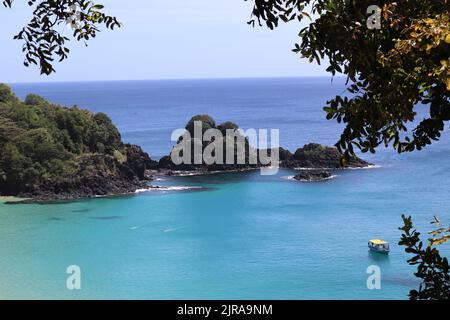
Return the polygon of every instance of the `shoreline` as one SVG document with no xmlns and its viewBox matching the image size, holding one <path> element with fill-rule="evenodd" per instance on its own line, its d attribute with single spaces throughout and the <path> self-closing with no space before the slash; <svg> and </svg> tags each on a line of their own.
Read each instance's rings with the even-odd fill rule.
<svg viewBox="0 0 450 320">
<path fill-rule="evenodd" d="M 245 173 L 253 171 L 259 170 L 263 167 L 247 167 L 249 168 L 244 168 L 224 170 L 215 170 L 211 171 L 205 170 L 167 170 L 165 169 L 161 171 L 156 172 L 154 176 L 169 177 L 184 177 L 203 176 L 214 175 L 218 174 L 231 173 Z"/>
<path fill-rule="evenodd" d="M 25 201 L 27 200 L 31 200 L 28 198 L 23 198 L 15 196 L 1 196 L 0 194 L 0 203 L 6 203 L 4 204 L 11 203 L 16 203 Z"/>
<path fill-rule="evenodd" d="M 147 192 L 158 191 L 162 192 L 175 191 L 199 191 L 207 189 L 199 186 L 160 186 L 156 185 L 154 186 L 148 186 L 145 188 L 139 188 L 134 191 L 111 194 L 100 195 L 96 195 L 83 197 L 59 197 L 55 196 L 55 198 L 24 198 L 13 196 L 0 196 L 0 204 L 12 205 L 17 204 L 50 204 L 69 201 L 78 201 L 98 199 L 119 197 L 132 196 Z"/>
<path fill-rule="evenodd" d="M 132 196 L 147 192 L 154 191 L 168 192 L 169 191 L 199 191 L 205 188 L 198 186 L 171 186 L 147 185 L 146 187 L 138 188 L 134 191 L 111 194 L 87 196 L 85 197 L 61 197 L 55 196 L 55 198 L 37 198 L 10 196 L 0 196 L 0 204 L 48 204 L 67 201 L 74 201 L 116 197 L 125 196 Z M 157 181 L 161 179 L 168 178 L 187 177 L 206 176 L 224 174 L 246 173 L 258 170 L 261 168 L 245 168 L 243 169 L 216 171 L 204 171 L 198 170 L 186 171 L 152 172 L 156 178 L 155 180 L 150 180 L 151 181 Z M 332 170 L 340 171 L 345 170 L 372 169 L 380 168 L 382 166 L 370 164 L 372 165 L 364 167 L 333 168 Z M 313 168 L 292 168 L 280 167 L 280 169 L 296 172 L 297 171 L 301 171 L 318 170 Z M 290 181 L 294 181 L 293 176 L 285 176 L 280 178 Z M 335 179 L 339 175 L 333 175 L 330 177 L 322 181 Z M 299 181 L 302 182 L 311 182 L 309 181 Z"/>
<path fill-rule="evenodd" d="M 306 171 L 325 170 L 334 170 L 338 171 L 347 170 L 363 170 L 374 169 L 378 169 L 382 167 L 381 165 L 371 164 L 367 166 L 357 167 L 345 167 L 341 168 L 325 167 L 303 167 L 283 168 L 285 169 L 289 169 L 299 171 Z"/>
</svg>

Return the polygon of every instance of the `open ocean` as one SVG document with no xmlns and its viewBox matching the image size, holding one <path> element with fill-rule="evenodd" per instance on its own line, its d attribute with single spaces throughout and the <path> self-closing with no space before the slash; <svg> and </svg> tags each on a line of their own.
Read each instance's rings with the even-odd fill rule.
<svg viewBox="0 0 450 320">
<path fill-rule="evenodd" d="M 402 213 L 413 215 L 415 223 L 425 238 L 434 215 L 439 216 L 445 225 L 450 225 L 450 137 L 447 131 L 440 141 L 420 152 L 400 155 L 391 150 L 381 149 L 374 155 L 362 155 L 364 159 L 376 164 L 378 168 L 338 171 L 334 179 L 318 183 L 301 183 L 286 179 L 294 172 L 282 169 L 277 176 L 261 176 L 259 172 L 171 178 L 153 182 L 154 185 L 204 187 L 204 190 L 152 191 L 129 196 L 66 202 L 44 205 L 0 205 L 0 298 L 39 299 L 284 299 L 406 299 L 409 290 L 419 286 L 407 261 L 408 256 L 398 244 Z M 173 129 L 183 128 L 192 115 L 208 113 L 219 122 L 230 120 L 245 128 L 280 128 L 281 145 L 292 151 L 310 142 L 334 145 L 342 128 L 333 121 L 327 121 L 322 106 L 337 94 L 345 94 L 345 80 L 337 78 L 288 78 L 281 79 L 180 80 L 27 84 L 12 84 L 13 89 L 21 99 L 29 93 L 36 93 L 55 103 L 107 113 L 120 130 L 124 141 L 140 145 L 155 159 L 169 153 L 173 143 L 170 138 Z M 66 289 L 66 268 L 70 265 L 81 266 L 82 290 Z M 387 256 L 368 252 L 367 240 L 380 237 L 391 243 L 391 254 Z M 367 269 L 371 264 L 381 267 L 381 290 L 369 290 L 366 285 Z M 450 244 L 440 247 L 444 255 L 449 256 Z"/>
</svg>

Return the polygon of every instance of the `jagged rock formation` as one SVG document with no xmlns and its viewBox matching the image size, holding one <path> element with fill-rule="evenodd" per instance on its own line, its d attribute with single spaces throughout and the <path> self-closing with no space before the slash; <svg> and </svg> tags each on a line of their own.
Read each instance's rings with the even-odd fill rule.
<svg viewBox="0 0 450 320">
<path fill-rule="evenodd" d="M 332 176 L 330 172 L 323 170 L 301 170 L 295 177 L 294 175 L 294 179 L 299 181 L 314 182 L 322 181 L 330 179 Z"/>
<path fill-rule="evenodd" d="M 362 168 L 370 166 L 371 164 L 357 157 L 355 157 L 343 162 L 342 155 L 336 147 L 329 147 L 314 143 L 310 143 L 301 148 L 297 149 L 294 154 L 291 153 L 287 150 L 280 148 L 279 154 L 280 154 L 281 167 L 290 168 L 319 168 L 332 169 L 355 168 Z"/>
<path fill-rule="evenodd" d="M 169 174 L 182 174 L 188 171 L 193 172 L 232 171 L 239 171 L 259 168 L 268 164 L 262 164 L 261 158 L 257 157 L 256 163 L 251 163 L 249 155 L 251 149 L 252 150 L 258 155 L 260 151 L 251 148 L 247 139 L 245 139 L 245 162 L 241 164 L 236 164 L 237 160 L 232 164 L 207 164 L 203 162 L 199 164 L 194 164 L 194 145 L 198 144 L 202 153 L 209 146 L 211 142 L 200 141 L 193 138 L 195 121 L 202 121 L 203 125 L 201 132 L 204 132 L 209 129 L 218 129 L 223 135 L 228 128 L 238 133 L 239 126 L 231 122 L 226 122 L 217 126 L 215 121 L 209 115 L 197 115 L 192 118 L 186 126 L 186 132 L 190 133 L 188 138 L 180 138 L 175 148 L 183 143 L 189 143 L 192 149 L 188 163 L 174 164 L 170 155 L 166 156 L 160 159 L 158 166 L 159 170 Z M 337 148 L 324 146 L 314 143 L 310 143 L 301 148 L 297 149 L 294 154 L 283 148 L 279 147 L 279 166 L 283 168 L 297 169 L 302 168 L 330 169 L 361 168 L 371 166 L 369 163 L 357 157 L 344 161 L 342 155 Z M 274 152 L 273 149 L 265 150 L 269 156 Z M 234 151 L 236 152 L 237 148 L 235 143 Z M 222 162 L 225 163 L 225 154 Z"/>
<path fill-rule="evenodd" d="M 259 156 L 259 151 L 251 147 L 247 138 L 242 136 L 237 125 L 231 122 L 226 122 L 218 125 L 209 115 L 196 115 L 186 124 L 186 133 L 181 137 L 174 148 L 181 155 L 187 150 L 191 150 L 191 156 L 187 153 L 188 163 L 174 164 L 171 156 L 166 156 L 155 162 L 138 146 L 123 143 L 119 132 L 108 116 L 102 113 L 95 113 L 75 107 L 69 108 L 49 103 L 41 97 L 34 95 L 27 96 L 25 101 L 21 101 L 14 95 L 9 87 L 0 84 L 0 195 L 29 197 L 36 201 L 48 201 L 62 199 L 72 199 L 131 193 L 141 188 L 145 188 L 152 172 L 169 175 L 190 172 L 202 173 L 220 171 L 240 171 L 259 168 L 270 164 Z M 279 149 L 280 166 L 287 168 L 326 168 L 365 167 L 368 163 L 358 158 L 352 159 L 343 166 L 341 162 L 341 155 L 336 148 L 326 147 L 316 144 L 308 144 L 293 154 L 284 148 Z M 220 163 L 208 163 L 202 156 L 204 151 L 211 147 L 211 143 L 223 145 L 224 155 L 217 154 Z M 208 141 L 199 140 L 195 135 L 195 123 L 200 121 L 202 126 L 196 130 L 203 134 L 209 129 L 215 129 L 220 138 L 215 137 Z M 329 177 L 324 172 L 314 173 L 299 173 L 298 179 L 314 180 Z M 227 154 L 231 147 L 234 152 L 233 164 L 227 164 Z M 196 151 L 201 150 L 200 161 L 196 161 Z M 243 150 L 242 156 L 238 162 L 238 150 Z M 224 136 L 228 132 L 232 132 L 233 137 Z M 184 145 L 188 145 L 189 149 L 179 149 Z M 270 157 L 273 150 L 265 150 Z"/>
</svg>

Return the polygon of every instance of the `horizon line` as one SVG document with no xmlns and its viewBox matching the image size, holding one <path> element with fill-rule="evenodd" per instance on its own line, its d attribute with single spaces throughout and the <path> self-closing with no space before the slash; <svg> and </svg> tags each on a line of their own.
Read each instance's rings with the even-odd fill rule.
<svg viewBox="0 0 450 320">
<path fill-rule="evenodd" d="M 335 75 L 335 76 L 331 75 L 316 75 L 294 76 L 266 76 L 230 77 L 205 77 L 183 78 L 161 78 L 139 79 L 123 79 L 101 80 L 63 80 L 47 81 L 15 82 L 2 82 L 8 85 L 27 84 L 47 84 L 70 83 L 81 83 L 104 82 L 133 82 L 156 81 L 190 81 L 213 80 L 239 80 L 278 79 L 288 79 L 311 78 L 330 78 L 330 82 L 335 78 L 345 78 L 345 76 Z"/>
</svg>

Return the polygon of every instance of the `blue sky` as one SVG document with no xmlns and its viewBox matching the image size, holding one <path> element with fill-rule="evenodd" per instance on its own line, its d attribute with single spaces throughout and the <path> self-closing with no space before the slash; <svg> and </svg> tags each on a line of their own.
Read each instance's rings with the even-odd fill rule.
<svg viewBox="0 0 450 320">
<path fill-rule="evenodd" d="M 121 30 L 101 32 L 96 39 L 91 40 L 87 48 L 82 44 L 72 40 L 69 46 L 72 51 L 68 60 L 57 65 L 57 73 L 51 76 L 40 76 L 36 68 L 25 68 L 22 63 L 21 42 L 11 39 L 30 18 L 31 12 L 24 0 L 16 0 L 14 10 L 0 7 L 0 39 L 2 43 L 0 54 L 0 82 L 86 81 L 91 80 L 126 80 L 188 78 L 266 77 L 316 76 L 325 75 L 324 67 L 309 63 L 291 52 L 301 27 L 299 23 L 283 24 L 275 31 L 257 27 L 253 28 L 246 24 L 250 17 L 252 1 L 239 0 L 97 0 L 106 5 L 105 11 L 118 17 L 124 25 Z M 61 26 L 61 30 L 70 36 L 70 28 Z"/>
</svg>

